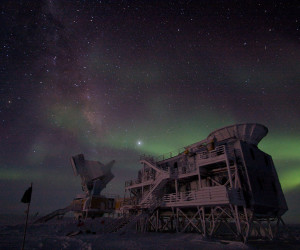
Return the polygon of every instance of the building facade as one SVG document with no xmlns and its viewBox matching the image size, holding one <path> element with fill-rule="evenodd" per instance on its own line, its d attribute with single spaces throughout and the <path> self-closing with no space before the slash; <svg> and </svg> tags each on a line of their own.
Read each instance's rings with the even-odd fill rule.
<svg viewBox="0 0 300 250">
<path fill-rule="evenodd" d="M 183 232 L 197 232 L 205 236 L 231 235 L 246 241 L 250 236 L 274 238 L 279 228 L 280 223 L 283 223 L 281 216 L 288 210 L 286 201 L 279 181 L 272 157 L 258 148 L 258 143 L 268 134 L 268 129 L 261 124 L 237 124 L 219 129 L 209 134 L 206 139 L 186 147 L 176 152 L 172 152 L 157 158 L 146 156 L 141 157 L 140 162 L 142 166 L 136 179 L 125 182 L 125 192 L 126 196 L 122 209 L 127 214 L 128 220 L 121 226 L 136 224 L 137 230 L 162 232 L 166 231 Z M 114 230 L 118 230 L 118 225 Z"/>
</svg>

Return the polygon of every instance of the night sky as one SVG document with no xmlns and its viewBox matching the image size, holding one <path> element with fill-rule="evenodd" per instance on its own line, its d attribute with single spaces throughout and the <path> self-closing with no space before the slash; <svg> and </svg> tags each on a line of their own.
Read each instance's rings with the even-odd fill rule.
<svg viewBox="0 0 300 250">
<path fill-rule="evenodd" d="M 123 194 L 125 179 L 136 179 L 140 154 L 160 155 L 206 138 L 213 130 L 236 123 L 250 122 L 261 123 L 269 128 L 269 133 L 258 146 L 272 156 L 290 209 L 285 219 L 300 222 L 298 214 L 300 205 L 300 169 L 300 1 L 210 1 L 206 0 L 172 1 L 1 1 L 0 78 L 0 213 L 23 213 L 25 206 L 19 202 L 24 191 L 33 181 L 32 212 L 45 213 L 68 205 L 76 194 L 81 192 L 80 178 L 74 176 L 69 160 L 72 155 L 84 153 L 87 159 L 98 160 L 104 163 L 114 159 L 116 163 L 113 169 L 116 178 L 107 186 L 107 193 Z"/>
</svg>

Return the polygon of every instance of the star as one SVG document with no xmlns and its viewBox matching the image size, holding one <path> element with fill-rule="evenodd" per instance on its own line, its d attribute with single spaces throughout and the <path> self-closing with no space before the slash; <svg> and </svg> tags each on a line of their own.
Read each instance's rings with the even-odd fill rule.
<svg viewBox="0 0 300 250">
<path fill-rule="evenodd" d="M 269 128 L 270 134 L 262 143 L 262 150 L 273 156 L 284 191 L 300 195 L 300 174 L 299 133 L 300 121 L 299 116 L 300 104 L 298 95 L 300 91 L 299 78 L 299 18 L 296 12 L 298 5 L 288 1 L 280 1 L 280 5 L 269 1 L 254 1 L 250 4 L 242 3 L 237 6 L 229 1 L 210 0 L 206 5 L 198 1 L 131 1 L 130 8 L 126 6 L 129 1 L 118 1 L 119 4 L 111 5 L 105 1 L 5 1 L 0 12 L 2 24 L 0 59 L 0 134 L 0 182 L 4 180 L 8 189 L 15 188 L 16 182 L 35 181 L 45 193 L 48 189 L 57 195 L 56 207 L 50 199 L 41 202 L 43 212 L 58 208 L 70 199 L 80 183 L 66 182 L 70 178 L 68 158 L 78 153 L 99 161 L 116 160 L 122 167 L 115 169 L 116 181 L 112 180 L 109 192 L 122 195 L 125 180 L 134 178 L 134 171 L 138 171 L 138 156 L 142 151 L 154 157 L 189 145 L 206 138 L 213 130 L 236 123 L 253 122 L 261 123 Z M 3 212 L 13 207 L 17 210 L 19 205 L 4 201 Z M 19 197 L 8 197 L 4 190 L 0 191 L 1 198 L 18 201 Z M 287 196 L 287 200 L 299 211 L 300 205 Z M 7 167 L 10 174 L 1 175 L 3 166 Z M 27 177 L 21 173 L 24 166 L 29 172 Z M 51 177 L 59 170 L 62 178 Z M 62 186 L 66 186 L 67 193 L 60 192 Z M 29 176 L 35 176 L 35 180 L 28 180 Z M 300 223 L 300 217 L 295 215 L 296 220 Z M 41 181 L 37 176 L 46 176 Z M 55 180 L 52 185 L 45 184 Z M 286 160 L 292 161 L 287 166 Z"/>
</svg>

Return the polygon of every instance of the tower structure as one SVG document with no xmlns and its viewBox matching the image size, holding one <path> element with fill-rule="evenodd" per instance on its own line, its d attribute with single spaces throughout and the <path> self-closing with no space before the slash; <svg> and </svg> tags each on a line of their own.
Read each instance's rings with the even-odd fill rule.
<svg viewBox="0 0 300 250">
<path fill-rule="evenodd" d="M 85 160 L 83 153 L 78 155 L 74 156 L 70 159 L 74 174 L 81 177 L 81 183 L 84 194 L 79 196 L 73 200 L 72 207 L 74 213 L 76 217 L 85 217 L 92 216 L 90 217 L 101 216 L 107 212 L 112 212 L 115 208 L 115 197 L 109 197 L 101 195 L 102 190 L 105 189 L 106 185 L 115 177 L 111 172 L 111 169 L 115 162 L 114 160 L 105 165 L 98 161 Z"/>
</svg>

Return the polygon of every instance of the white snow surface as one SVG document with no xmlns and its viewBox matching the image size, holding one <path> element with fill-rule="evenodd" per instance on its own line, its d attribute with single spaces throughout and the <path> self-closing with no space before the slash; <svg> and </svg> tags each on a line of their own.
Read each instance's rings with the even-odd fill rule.
<svg viewBox="0 0 300 250">
<path fill-rule="evenodd" d="M 73 217 L 66 217 L 60 220 L 54 219 L 46 223 L 32 224 L 33 219 L 29 222 L 25 245 L 25 249 L 84 249 L 88 250 L 95 249 L 165 249 L 170 249 L 174 250 L 179 249 L 265 249 L 265 247 L 269 249 L 279 246 L 286 246 L 286 248 L 277 248 L 280 249 L 300 249 L 299 239 L 291 243 L 273 244 L 257 243 L 253 246 L 243 244 L 242 242 L 221 240 L 211 240 L 204 238 L 199 234 L 185 233 L 137 233 L 132 229 L 123 234 L 117 233 L 103 233 L 104 229 L 115 219 L 107 218 L 87 219 L 82 227 L 78 227 L 77 222 Z M 23 238 L 25 221 L 20 222 L 20 218 L 25 220 L 24 215 L 22 218 L 2 215 L 0 218 L 0 249 L 21 249 Z M 79 232 L 80 230 L 82 233 L 72 236 L 66 236 L 72 232 Z"/>
</svg>

